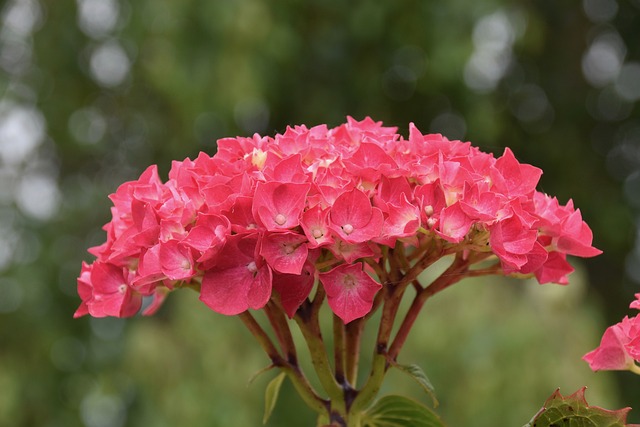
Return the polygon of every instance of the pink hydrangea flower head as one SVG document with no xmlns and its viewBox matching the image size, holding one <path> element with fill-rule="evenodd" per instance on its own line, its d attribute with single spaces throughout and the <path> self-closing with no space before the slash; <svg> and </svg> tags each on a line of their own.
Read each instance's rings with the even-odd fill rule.
<svg viewBox="0 0 640 427">
<path fill-rule="evenodd" d="M 362 269 L 392 252 L 408 255 L 430 247 L 448 254 L 481 251 L 483 259 L 493 254 L 501 273 L 536 277 L 540 283 L 567 283 L 572 269 L 566 256 L 593 257 L 601 252 L 592 246 L 592 232 L 571 200 L 564 206 L 554 198 L 535 190 L 542 171 L 518 161 L 509 148 L 498 158 L 465 142 L 450 140 L 440 134 L 424 135 L 411 123 L 407 137 L 369 118 L 359 121 L 348 116 L 347 122 L 332 129 L 325 125 L 288 127 L 282 135 L 220 138 L 216 155 L 199 154 L 196 158 L 173 162 L 166 183 L 160 179 L 156 165 L 144 170 L 139 179 L 123 183 L 111 196 L 111 220 L 104 226 L 106 242 L 89 250 L 97 259 L 91 264 L 83 263 L 78 281 L 78 292 L 82 301 L 74 316 L 129 316 L 139 312 L 143 297 L 151 300 L 142 314 L 155 313 L 170 292 L 185 286 L 199 291 L 202 302 L 218 313 L 233 315 L 264 307 L 272 297 L 276 298 L 291 318 L 318 285 L 325 287 L 332 310 L 345 322 L 367 315 L 380 284 Z"/>
</svg>

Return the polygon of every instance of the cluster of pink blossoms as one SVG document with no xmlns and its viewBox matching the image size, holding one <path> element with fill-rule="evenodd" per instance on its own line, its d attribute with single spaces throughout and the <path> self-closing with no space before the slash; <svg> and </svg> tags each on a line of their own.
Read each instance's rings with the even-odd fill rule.
<svg viewBox="0 0 640 427">
<path fill-rule="evenodd" d="M 424 135 L 411 124 L 408 140 L 397 134 L 398 130 L 367 118 L 360 122 L 349 118 L 347 123 L 331 129 L 326 126 L 288 128 L 284 134 L 272 137 L 230 138 L 218 140 L 218 150 L 214 157 L 201 153 L 196 159 L 173 163 L 167 183 L 160 181 L 155 165 L 147 169 L 138 180 L 122 184 L 112 196 L 112 219 L 106 226 L 107 242 L 89 250 L 98 260 L 84 265 L 77 283 L 82 302 L 75 316 L 132 316 L 140 310 L 143 297 L 154 297 L 142 314 L 153 313 L 172 289 L 186 285 L 200 290 L 200 299 L 214 311 L 228 315 L 264 307 L 275 291 L 290 317 L 307 298 L 317 280 L 326 292 L 329 306 L 346 323 L 371 311 L 373 298 L 382 285 L 373 278 L 365 258 L 378 259 L 384 246 L 406 245 L 408 251 L 432 238 L 463 251 L 491 251 L 500 260 L 503 274 L 535 275 L 540 283 L 565 283 L 572 269 L 565 256 L 591 257 L 601 252 L 592 246 L 592 233 L 571 201 L 563 206 L 554 198 L 535 190 L 542 170 L 519 162 L 508 148 L 499 159 L 465 142 L 451 141 L 438 134 Z"/>
<path fill-rule="evenodd" d="M 620 322 L 608 328 L 604 333 L 599 347 L 585 355 L 583 359 L 588 362 L 592 370 L 596 371 L 601 370 L 631 370 L 640 374 L 640 367 L 636 365 L 636 361 L 640 362 L 640 314 L 632 318 L 626 317 Z M 640 310 L 640 293 L 635 294 L 636 300 L 630 304 L 630 308 Z"/>
</svg>

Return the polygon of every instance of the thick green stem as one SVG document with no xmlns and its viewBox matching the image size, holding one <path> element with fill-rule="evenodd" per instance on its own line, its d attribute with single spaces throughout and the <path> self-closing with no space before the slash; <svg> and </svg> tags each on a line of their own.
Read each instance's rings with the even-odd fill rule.
<svg viewBox="0 0 640 427">
<path fill-rule="evenodd" d="M 294 386 L 295 389 L 307 405 L 312 409 L 319 414 L 329 414 L 330 401 L 320 398 L 309 383 L 307 379 L 299 368 L 300 367 L 287 364 L 281 367 L 288 377 Z"/>
<path fill-rule="evenodd" d="M 381 351 L 375 353 L 372 362 L 372 367 L 370 375 L 365 385 L 358 392 L 358 393 L 349 409 L 349 418 L 356 418 L 360 412 L 366 408 L 371 403 L 378 393 L 383 382 L 388 366 L 386 351 L 386 349 L 380 349 Z"/>
<path fill-rule="evenodd" d="M 299 310 L 296 314 L 294 318 L 300 329 L 307 344 L 310 354 L 312 363 L 322 385 L 332 402 L 336 401 L 344 400 L 341 387 L 336 381 L 330 366 L 326 348 L 323 341 L 319 323 L 319 310 L 320 306 L 315 306 L 316 301 L 314 299 L 314 303 L 306 307 L 306 310 Z"/>
</svg>

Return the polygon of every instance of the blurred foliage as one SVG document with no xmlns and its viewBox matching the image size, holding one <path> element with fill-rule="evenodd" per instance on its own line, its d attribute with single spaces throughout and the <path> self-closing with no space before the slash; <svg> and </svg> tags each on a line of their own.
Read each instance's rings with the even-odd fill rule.
<svg viewBox="0 0 640 427">
<path fill-rule="evenodd" d="M 629 421 L 640 421 L 640 380 L 629 375 L 591 374 L 578 357 L 594 347 L 606 325 L 620 320 L 640 280 L 640 250 L 634 247 L 640 195 L 640 64 L 640 4 L 639 0 L 527 1 L 485 0 L 475 2 L 291 0 L 273 3 L 256 0 L 139 0 L 9 0 L 0 5 L 0 388 L 0 425 L 115 427 L 141 425 L 260 425 L 265 374 L 247 388 L 244 382 L 267 362 L 236 320 L 211 313 L 189 293 L 173 295 L 157 317 L 146 319 L 70 319 L 78 303 L 74 282 L 88 247 L 104 241 L 99 227 L 109 219 L 109 195 L 123 181 L 136 177 L 153 162 L 166 174 L 172 161 L 214 150 L 219 136 L 283 132 L 287 124 L 340 124 L 348 116 L 373 118 L 404 129 L 412 121 L 422 130 L 468 140 L 499 155 L 509 145 L 520 160 L 544 169 L 541 188 L 565 202 L 572 196 L 595 233 L 595 244 L 606 253 L 586 263 L 585 294 L 577 277 L 569 289 L 520 283 L 464 283 L 433 300 L 401 360 L 422 365 L 437 389 L 443 418 L 455 425 L 522 425 L 557 385 L 566 393 L 590 384 L 590 401 L 606 407 L 637 406 Z M 306 425 L 309 414 L 286 382 L 269 425 Z M 400 374 L 389 379 L 389 389 L 400 387 L 419 394 L 417 386 Z"/>
</svg>

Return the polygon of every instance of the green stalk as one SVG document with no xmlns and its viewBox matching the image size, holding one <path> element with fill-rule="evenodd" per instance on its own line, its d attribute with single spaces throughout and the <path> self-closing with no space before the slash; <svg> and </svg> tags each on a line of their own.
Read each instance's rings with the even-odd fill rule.
<svg viewBox="0 0 640 427">
<path fill-rule="evenodd" d="M 246 311 L 238 315 L 248 329 L 257 340 L 263 349 L 271 359 L 273 365 L 283 370 L 287 375 L 291 381 L 294 387 L 305 403 L 312 409 L 320 414 L 328 414 L 329 402 L 319 397 L 297 365 L 284 360 L 277 350 L 275 346 L 264 330 L 249 312 Z"/>
<path fill-rule="evenodd" d="M 332 402 L 344 401 L 341 387 L 336 381 L 330 366 L 326 349 L 323 340 L 319 322 L 319 312 L 321 304 L 321 299 L 324 299 L 324 291 L 320 285 L 313 302 L 298 310 L 294 318 L 300 329 L 307 344 L 310 354 L 312 363 L 315 369 L 322 386 Z"/>
</svg>

